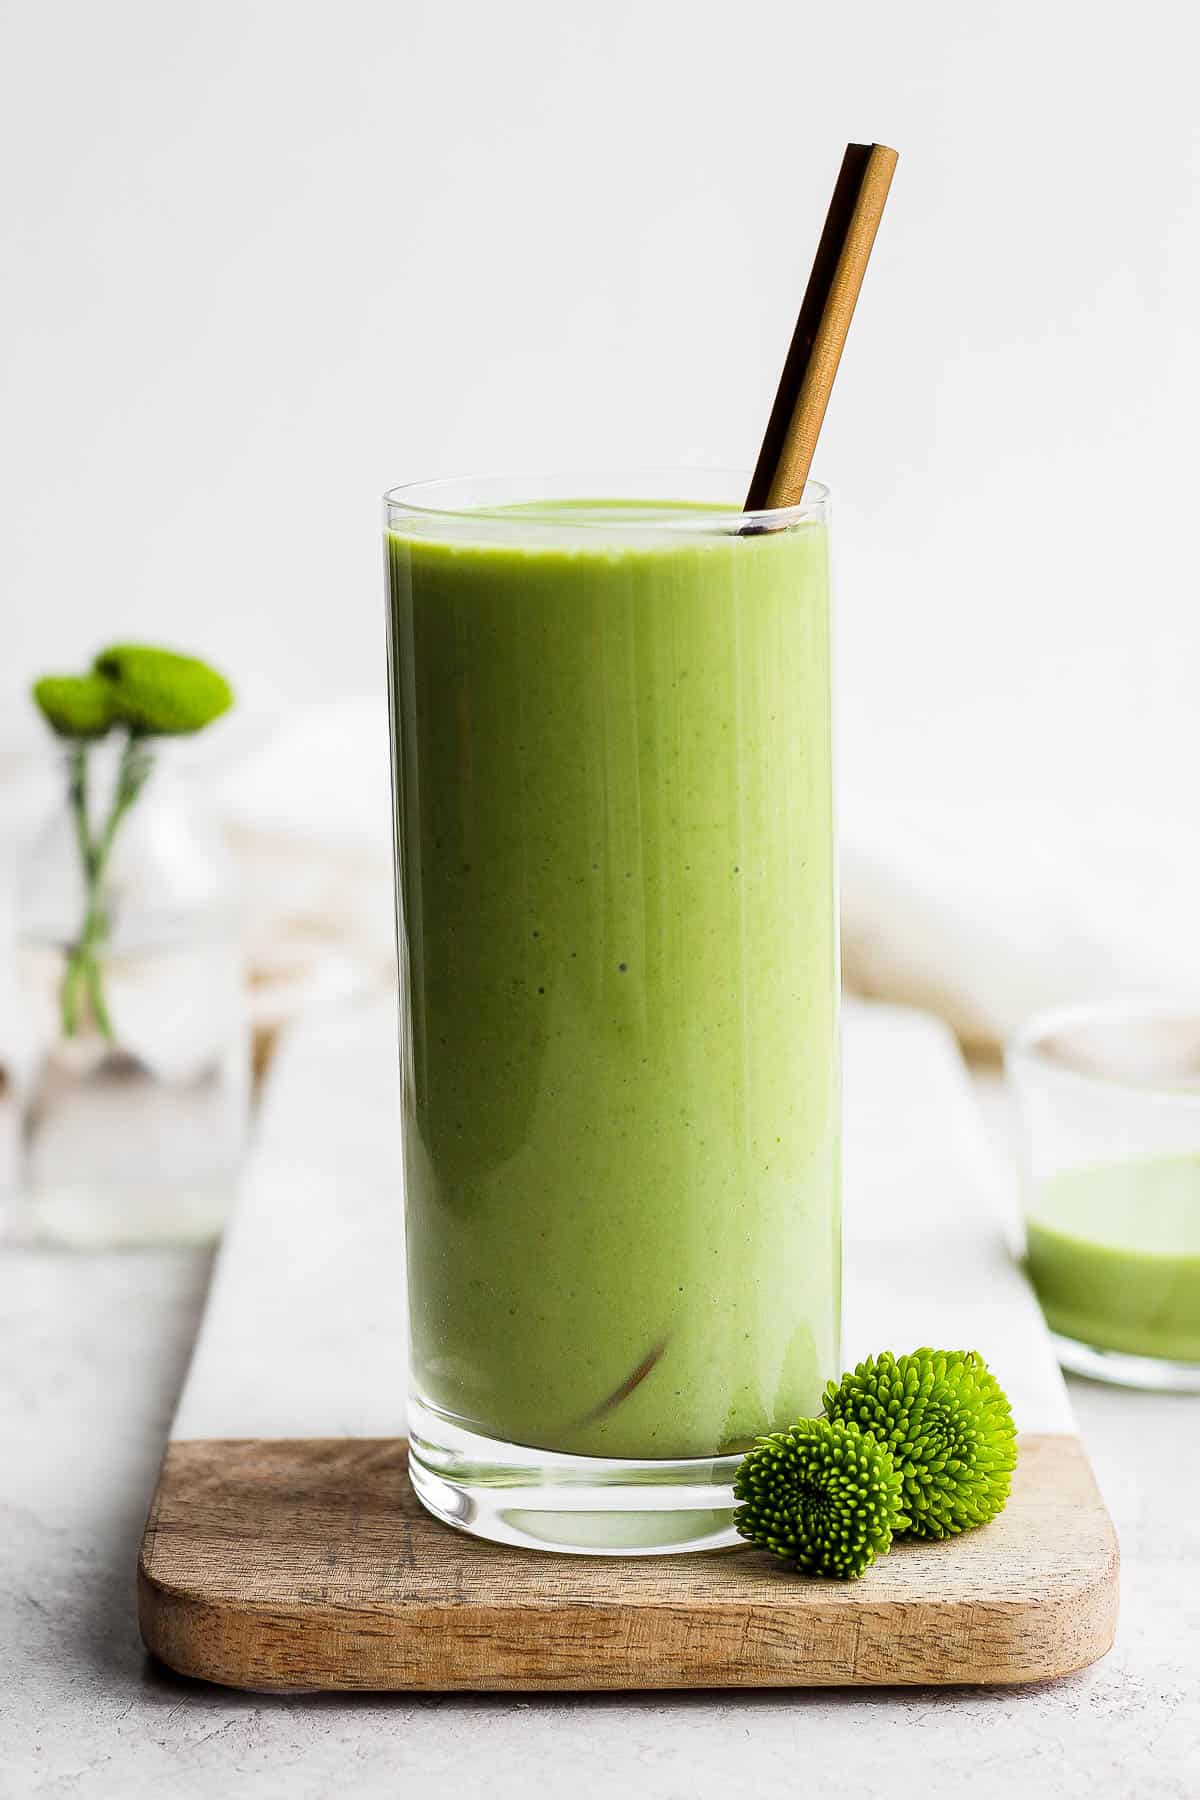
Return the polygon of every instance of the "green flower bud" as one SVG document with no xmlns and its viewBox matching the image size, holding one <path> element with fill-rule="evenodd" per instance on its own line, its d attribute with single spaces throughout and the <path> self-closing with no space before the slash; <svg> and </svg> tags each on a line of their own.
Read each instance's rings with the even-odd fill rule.
<svg viewBox="0 0 1200 1800">
<path fill-rule="evenodd" d="M 855 1423 L 888 1447 L 903 1484 L 903 1505 L 910 1518 L 907 1529 L 916 1537 L 942 1538 L 987 1522 L 1004 1509 L 1016 1460 L 1015 1428 L 1007 1398 L 977 1352 L 939 1352 L 925 1347 L 896 1360 L 889 1352 L 868 1360 L 827 1388 L 823 1411 L 830 1420 Z"/>
<path fill-rule="evenodd" d="M 113 720 L 111 693 L 107 682 L 92 673 L 82 676 L 46 676 L 36 682 L 32 690 L 34 700 L 53 731 L 60 736 L 68 738 L 95 739 L 106 735 Z"/>
<path fill-rule="evenodd" d="M 855 1425 L 821 1419 L 801 1420 L 787 1430 L 759 1439 L 740 1464 L 734 1479 L 734 1496 L 742 1503 L 733 1517 L 740 1535 L 807 1574 L 856 1580 L 875 1559 L 890 1549 L 893 1533 L 906 1523 L 901 1510 L 901 1483 L 888 1451 Z"/>
<path fill-rule="evenodd" d="M 109 685 L 114 717 L 140 735 L 174 735 L 191 733 L 202 729 L 231 706 L 234 697 L 228 683 L 215 669 L 197 659 L 150 646 L 124 645 L 109 648 L 96 657 L 93 671 Z"/>
</svg>

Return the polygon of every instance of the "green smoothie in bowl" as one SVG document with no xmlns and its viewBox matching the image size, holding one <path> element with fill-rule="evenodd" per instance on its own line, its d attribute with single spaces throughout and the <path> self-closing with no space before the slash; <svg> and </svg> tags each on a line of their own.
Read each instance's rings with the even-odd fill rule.
<svg viewBox="0 0 1200 1800">
<path fill-rule="evenodd" d="M 532 1461 L 543 1483 L 586 1479 L 589 1458 L 640 1466 L 632 1481 L 653 1484 L 654 1466 L 733 1457 L 759 1434 L 818 1410 L 823 1383 L 839 1370 L 838 987 L 830 752 L 828 557 L 823 491 L 762 523 L 703 496 L 699 505 L 680 480 L 653 496 L 566 491 L 513 504 L 487 486 L 401 491 L 389 503 L 390 656 L 402 969 L 406 1219 L 416 1459 L 440 1439 L 443 1476 L 469 1441 L 482 1485 Z M 495 1445 L 495 1472 L 479 1474 L 480 1443 Z"/>
<path fill-rule="evenodd" d="M 1066 1337 L 1101 1349 L 1194 1366 L 1200 1376 L 1200 1155 L 1177 1153 L 1067 1169 L 1040 1185 L 1031 1199 L 1027 1223 L 1027 1265 L 1050 1328 Z"/>
<path fill-rule="evenodd" d="M 1186 997 L 1150 996 L 1058 1007 L 1027 1022 L 1008 1047 L 1006 1062 L 1024 1132 L 1026 1267 L 1065 1368 L 1128 1386 L 1200 1392 L 1200 1005 Z"/>
</svg>

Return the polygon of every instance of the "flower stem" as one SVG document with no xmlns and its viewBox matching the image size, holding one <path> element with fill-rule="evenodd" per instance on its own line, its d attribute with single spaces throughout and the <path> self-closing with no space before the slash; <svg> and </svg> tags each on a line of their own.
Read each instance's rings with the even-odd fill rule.
<svg viewBox="0 0 1200 1800">
<path fill-rule="evenodd" d="M 69 755 L 68 800 L 74 822 L 87 901 L 90 907 L 92 856 L 88 816 L 89 764 L 89 748 L 86 741 L 78 741 L 72 745 Z M 69 951 L 61 989 L 62 1030 L 66 1037 L 76 1036 L 79 1024 L 79 989 L 83 971 L 82 942 Z"/>
<path fill-rule="evenodd" d="M 113 1043 L 114 1033 L 103 990 L 102 970 L 98 954 L 107 938 L 109 923 L 104 904 L 103 885 L 112 848 L 120 823 L 140 794 L 153 767 L 153 759 L 142 738 L 131 731 L 122 750 L 113 797 L 107 819 L 97 840 L 91 837 L 88 814 L 88 746 L 78 743 L 72 751 L 69 796 L 80 853 L 85 892 L 85 913 L 78 940 L 69 952 L 61 990 L 62 1028 L 66 1037 L 77 1035 L 80 1022 L 80 990 L 85 989 L 94 1021 L 103 1038 Z"/>
</svg>

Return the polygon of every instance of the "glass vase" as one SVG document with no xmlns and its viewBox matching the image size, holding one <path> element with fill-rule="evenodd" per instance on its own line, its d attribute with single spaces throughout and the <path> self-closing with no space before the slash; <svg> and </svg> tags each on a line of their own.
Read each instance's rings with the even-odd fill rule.
<svg viewBox="0 0 1200 1800">
<path fill-rule="evenodd" d="M 160 740 L 110 740 L 61 748 L 61 800 L 28 854 L 18 882 L 18 969 L 26 1032 L 22 1117 L 22 1232 L 30 1239 L 81 1248 L 213 1241 L 219 1234 L 235 1190 L 246 1136 L 249 1058 L 234 869 L 217 832 L 198 809 L 179 765 L 180 747 Z"/>
</svg>

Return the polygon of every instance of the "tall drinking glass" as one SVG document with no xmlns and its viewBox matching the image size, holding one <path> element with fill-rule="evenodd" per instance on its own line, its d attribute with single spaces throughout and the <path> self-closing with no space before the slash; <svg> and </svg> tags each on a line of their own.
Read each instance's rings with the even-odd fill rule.
<svg viewBox="0 0 1200 1800">
<path fill-rule="evenodd" d="M 812 483 L 796 507 L 750 516 L 736 510 L 745 478 L 689 472 L 536 480 L 460 480 L 396 489 L 386 499 L 411 1365 L 410 1470 L 419 1497 L 435 1515 L 487 1538 L 564 1550 L 623 1554 L 709 1548 L 733 1541 L 731 1474 L 755 1436 L 818 1409 L 823 1382 L 837 1372 L 840 1299 L 838 981 L 831 781 L 827 492 Z"/>
</svg>

